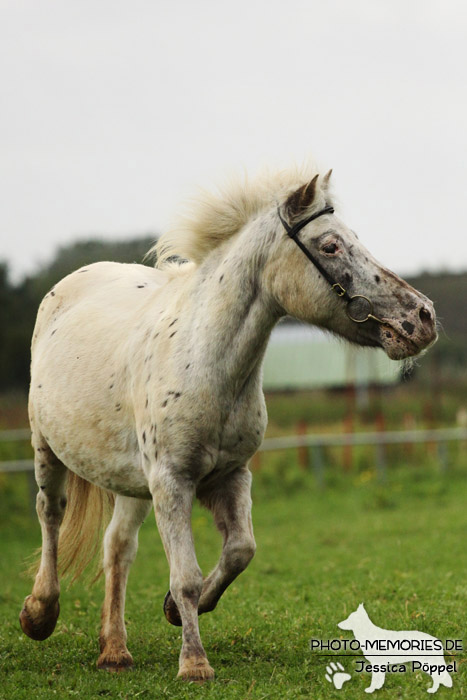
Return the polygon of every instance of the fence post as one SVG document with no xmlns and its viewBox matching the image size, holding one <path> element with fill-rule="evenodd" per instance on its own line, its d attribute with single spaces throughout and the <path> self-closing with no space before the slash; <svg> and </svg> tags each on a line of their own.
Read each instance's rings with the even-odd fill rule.
<svg viewBox="0 0 467 700">
<path fill-rule="evenodd" d="M 376 468 L 379 481 L 384 481 L 386 477 L 386 446 L 382 441 L 378 441 L 376 448 Z M 377 431 L 380 433 L 384 433 L 385 429 L 385 421 L 383 412 L 379 411 L 376 416 L 376 420 L 375 420 Z"/>
<path fill-rule="evenodd" d="M 344 470 L 347 472 L 351 471 L 353 466 L 353 447 L 352 443 L 349 443 L 344 446 Z M 344 431 L 349 434 L 352 434 L 354 431 L 354 425 L 353 418 L 351 413 L 349 413 L 344 420 Z"/>
<path fill-rule="evenodd" d="M 440 471 L 444 474 L 446 473 L 448 466 L 448 448 L 446 443 L 442 442 L 437 442 L 438 451 L 438 455 L 440 467 Z"/>
<path fill-rule="evenodd" d="M 322 448 L 318 445 L 311 446 L 312 465 L 317 485 L 320 489 L 324 487 L 324 465 L 323 461 Z"/>
<path fill-rule="evenodd" d="M 299 465 L 302 470 L 308 470 L 308 449 L 306 445 L 301 445 L 297 448 L 298 456 L 298 461 Z M 300 420 L 297 426 L 297 433 L 300 437 L 306 435 L 307 429 L 307 425 L 304 420 Z"/>
<path fill-rule="evenodd" d="M 253 456 L 250 461 L 251 466 L 251 470 L 254 472 L 259 471 L 261 467 L 261 455 L 260 451 L 257 451 Z"/>
</svg>

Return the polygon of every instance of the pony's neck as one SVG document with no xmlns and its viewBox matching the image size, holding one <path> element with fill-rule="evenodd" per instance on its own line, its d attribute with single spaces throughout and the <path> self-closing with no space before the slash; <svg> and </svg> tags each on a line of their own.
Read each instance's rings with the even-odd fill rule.
<svg viewBox="0 0 467 700">
<path fill-rule="evenodd" d="M 221 381 L 227 389 L 237 393 L 252 376 L 259 375 L 264 354 L 271 331 L 281 315 L 280 311 L 262 287 L 262 274 L 266 258 L 259 249 L 258 239 L 245 232 L 212 252 L 197 271 L 196 317 L 194 325 L 198 327 L 197 338 L 201 337 L 201 351 L 205 353 L 205 361 L 210 362 L 211 372 L 218 372 L 217 381 Z"/>
</svg>

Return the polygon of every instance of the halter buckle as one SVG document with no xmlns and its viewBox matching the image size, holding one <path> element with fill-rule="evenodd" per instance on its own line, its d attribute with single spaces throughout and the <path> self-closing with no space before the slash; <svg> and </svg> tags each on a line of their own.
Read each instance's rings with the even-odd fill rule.
<svg viewBox="0 0 467 700">
<path fill-rule="evenodd" d="M 346 290 L 344 289 L 340 283 L 334 283 L 332 286 L 332 288 L 337 294 L 340 297 L 344 296 L 346 294 Z"/>
</svg>

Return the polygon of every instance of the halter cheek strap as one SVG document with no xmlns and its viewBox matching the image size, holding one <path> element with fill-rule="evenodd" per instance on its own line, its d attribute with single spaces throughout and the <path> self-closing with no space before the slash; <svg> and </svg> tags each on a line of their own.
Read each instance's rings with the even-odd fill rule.
<svg viewBox="0 0 467 700">
<path fill-rule="evenodd" d="M 297 236 L 300 231 L 312 221 L 324 215 L 334 213 L 334 209 L 331 205 L 326 207 L 292 226 L 284 220 L 278 207 L 278 215 L 288 235 L 315 266 L 324 278 L 325 278 L 337 295 L 347 301 L 346 312 L 349 318 L 356 323 L 363 323 L 371 319 L 379 323 L 383 324 L 384 322 L 373 314 L 373 304 L 366 296 L 357 294 L 351 297 L 344 287 L 331 276 L 321 263 L 299 239 Z M 356 300 L 361 300 L 365 302 L 367 306 L 367 315 L 363 318 L 357 318 L 351 314 L 350 304 Z"/>
<path fill-rule="evenodd" d="M 311 261 L 338 295 L 350 302 L 350 296 L 340 283 L 336 282 L 322 265 L 318 259 L 309 251 L 297 237 L 297 235 L 304 227 L 317 218 L 326 214 L 333 214 L 335 209 L 331 206 L 328 206 L 323 209 L 313 214 L 304 220 L 297 222 L 294 226 L 290 226 L 282 217 L 278 208 L 278 215 L 288 235 L 297 245 L 307 257 Z"/>
</svg>

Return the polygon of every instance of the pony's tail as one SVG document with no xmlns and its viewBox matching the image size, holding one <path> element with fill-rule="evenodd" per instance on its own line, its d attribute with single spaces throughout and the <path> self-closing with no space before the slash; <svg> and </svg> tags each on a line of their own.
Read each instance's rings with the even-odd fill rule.
<svg viewBox="0 0 467 700">
<path fill-rule="evenodd" d="M 69 471 L 67 485 L 67 505 L 64 518 L 60 528 L 58 555 L 58 568 L 59 574 L 70 578 L 70 584 L 78 579 L 100 551 L 104 532 L 111 518 L 115 501 L 114 494 L 91 483 Z M 99 562 L 92 582 L 98 579 L 102 571 L 101 562 Z"/>
<path fill-rule="evenodd" d="M 63 521 L 60 528 L 58 551 L 58 574 L 70 578 L 70 584 L 78 579 L 100 551 L 104 532 L 111 518 L 115 501 L 114 494 L 93 484 L 68 470 L 67 485 L 67 504 Z M 91 583 L 95 582 L 102 573 L 102 564 L 101 559 L 97 563 Z M 34 576 L 37 572 L 40 558 L 29 567 L 29 573 Z"/>
</svg>

